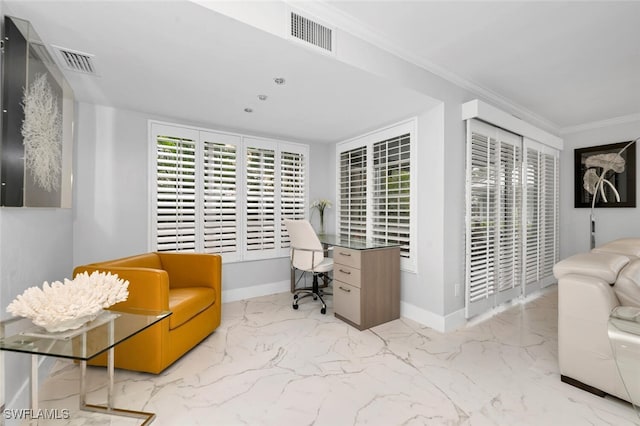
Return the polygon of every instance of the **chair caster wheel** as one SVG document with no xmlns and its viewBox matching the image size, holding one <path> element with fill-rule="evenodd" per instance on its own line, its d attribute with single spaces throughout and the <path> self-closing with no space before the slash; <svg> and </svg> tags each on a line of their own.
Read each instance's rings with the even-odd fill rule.
<svg viewBox="0 0 640 426">
<path fill-rule="evenodd" d="M 313 299 L 314 301 L 318 299 L 319 298 L 315 295 L 314 294 Z"/>
<path fill-rule="evenodd" d="M 321 314 L 326 314 L 326 308 L 321 308 Z"/>
<path fill-rule="evenodd" d="M 292 306 L 294 310 L 297 310 L 298 309 L 298 305 L 297 304 L 293 304 Z"/>
<path fill-rule="evenodd" d="M 299 295 L 297 294 L 296 293 L 293 297 L 293 299 L 298 299 Z"/>
</svg>

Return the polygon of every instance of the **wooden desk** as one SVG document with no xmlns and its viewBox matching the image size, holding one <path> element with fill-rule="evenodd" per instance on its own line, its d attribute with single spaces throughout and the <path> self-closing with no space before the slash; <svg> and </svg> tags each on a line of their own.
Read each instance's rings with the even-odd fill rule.
<svg viewBox="0 0 640 426">
<path fill-rule="evenodd" d="M 400 314 L 400 246 L 345 238 L 333 235 L 319 235 L 320 241 L 325 245 L 334 247 L 333 252 L 334 265 L 333 278 L 333 298 L 334 316 L 361 330 L 366 329 L 399 318 Z"/>
</svg>

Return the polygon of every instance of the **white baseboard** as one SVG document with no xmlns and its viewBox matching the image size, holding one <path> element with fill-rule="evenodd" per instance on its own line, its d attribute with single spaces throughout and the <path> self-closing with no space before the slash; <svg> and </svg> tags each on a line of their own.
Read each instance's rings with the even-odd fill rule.
<svg viewBox="0 0 640 426">
<path fill-rule="evenodd" d="M 448 332 L 464 326 L 466 323 L 464 316 L 464 309 L 455 312 L 446 316 L 440 316 L 411 304 L 405 302 L 401 302 L 401 316 L 412 320 L 434 329 L 440 332 Z M 286 280 L 280 282 L 270 283 L 235 289 L 223 290 L 222 295 L 222 299 L 223 303 L 227 303 L 262 296 L 286 292 L 290 292 L 290 281 Z"/>
<path fill-rule="evenodd" d="M 270 283 L 236 289 L 222 290 L 222 303 L 225 303 L 257 297 L 290 291 L 291 285 L 289 280 L 278 282 Z"/>
<path fill-rule="evenodd" d="M 455 312 L 444 316 L 435 314 L 432 312 L 405 302 L 401 302 L 401 306 L 400 310 L 401 316 L 410 319 L 433 329 L 442 333 L 449 332 L 462 327 L 466 324 L 466 320 L 464 317 L 464 309 Z"/>
</svg>

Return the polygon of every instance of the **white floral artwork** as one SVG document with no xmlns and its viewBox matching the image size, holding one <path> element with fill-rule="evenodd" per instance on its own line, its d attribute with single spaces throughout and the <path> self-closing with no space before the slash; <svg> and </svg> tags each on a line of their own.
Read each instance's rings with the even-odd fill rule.
<svg viewBox="0 0 640 426">
<path fill-rule="evenodd" d="M 38 74 L 32 83 L 24 91 L 23 105 L 25 116 L 21 130 L 25 152 L 25 166 L 31 173 L 37 185 L 49 192 L 59 189 L 62 163 L 62 121 L 57 98 L 53 93 L 45 74 Z"/>
<path fill-rule="evenodd" d="M 21 316 L 31 319 L 33 323 L 44 328 L 50 332 L 58 332 L 76 328 L 93 319 L 104 309 L 128 298 L 128 281 L 120 279 L 117 274 L 95 271 L 90 275 L 86 272 L 77 275 L 73 280 L 65 279 L 64 283 L 57 281 L 51 284 L 44 282 L 42 289 L 35 287 L 31 287 L 26 290 L 7 306 L 7 311 L 15 316 Z"/>
<path fill-rule="evenodd" d="M 604 203 L 609 202 L 606 196 L 604 186 L 607 185 L 613 193 L 617 202 L 620 202 L 620 195 L 614 184 L 610 180 L 606 178 L 607 173 L 611 172 L 618 173 L 624 172 L 626 163 L 622 155 L 629 146 L 637 141 L 637 139 L 630 142 L 621 150 L 617 153 L 612 153 L 598 154 L 587 157 L 585 161 L 585 165 L 587 169 L 583 177 L 583 187 L 589 194 L 593 195 L 592 202 L 592 208 L 594 207 L 599 192 Z"/>
</svg>

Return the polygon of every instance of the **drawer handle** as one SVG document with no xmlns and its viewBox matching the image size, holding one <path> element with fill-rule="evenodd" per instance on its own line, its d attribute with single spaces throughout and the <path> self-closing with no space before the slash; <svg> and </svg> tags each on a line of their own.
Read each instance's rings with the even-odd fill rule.
<svg viewBox="0 0 640 426">
<path fill-rule="evenodd" d="M 352 292 L 350 291 L 352 290 L 344 288 L 341 286 L 339 286 L 340 289 L 348 293 Z"/>
<path fill-rule="evenodd" d="M 342 269 L 339 269 L 339 273 L 340 272 L 344 274 L 350 275 L 351 273 L 350 271 L 346 271 Z"/>
<path fill-rule="evenodd" d="M 340 252 L 340 255 L 350 257 L 351 255 L 351 253 Z"/>
</svg>

